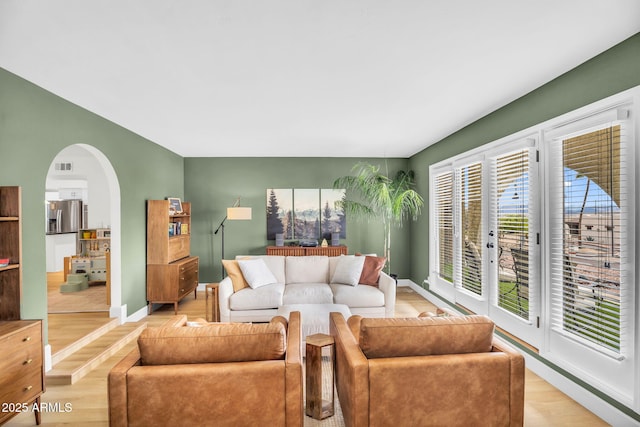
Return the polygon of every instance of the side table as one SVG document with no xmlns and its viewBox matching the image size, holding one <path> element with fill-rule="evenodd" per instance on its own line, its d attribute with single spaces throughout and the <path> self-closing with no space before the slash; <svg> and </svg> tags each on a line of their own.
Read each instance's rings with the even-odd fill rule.
<svg viewBox="0 0 640 427">
<path fill-rule="evenodd" d="M 306 374 L 306 415 L 321 420 L 330 416 L 334 415 L 334 374 L 335 344 L 334 339 L 331 335 L 323 334 L 315 334 L 306 337 L 306 360 L 305 364 Z M 323 364 L 322 357 L 324 348 L 327 348 L 329 353 L 329 363 L 327 368 L 331 371 L 323 378 Z M 328 383 L 323 385 L 323 379 Z"/>
<path fill-rule="evenodd" d="M 205 294 L 206 320 L 209 322 L 219 322 L 220 320 L 219 301 L 219 297 L 218 293 L 219 283 L 210 283 L 206 285 Z M 212 298 L 211 305 L 209 303 L 209 299 L 210 293 Z"/>
</svg>

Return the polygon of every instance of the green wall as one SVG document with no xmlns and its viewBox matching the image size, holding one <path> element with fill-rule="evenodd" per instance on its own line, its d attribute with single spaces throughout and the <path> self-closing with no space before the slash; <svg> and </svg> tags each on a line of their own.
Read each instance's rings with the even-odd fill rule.
<svg viewBox="0 0 640 427">
<path fill-rule="evenodd" d="M 386 161 L 379 159 L 326 158 L 185 158 L 185 198 L 192 203 L 192 254 L 200 256 L 200 282 L 220 281 L 221 275 L 221 234 L 212 234 L 225 216 L 227 207 L 231 206 L 237 197 L 241 196 L 242 206 L 252 207 L 252 221 L 226 221 L 225 226 L 225 258 L 230 259 L 240 254 L 265 254 L 265 246 L 275 243 L 266 239 L 266 189 L 271 188 L 332 188 L 333 182 L 338 177 L 352 174 L 352 168 L 359 160 L 389 168 L 390 175 L 407 167 L 407 159 L 390 159 Z M 383 234 L 379 223 L 375 221 L 358 221 L 347 217 L 347 239 L 341 242 L 349 247 L 349 252 L 376 253 L 381 254 L 383 250 Z M 392 233 L 392 271 L 402 278 L 408 277 L 410 273 L 409 243 L 411 228 L 411 220 L 400 229 L 394 229 Z"/>
<path fill-rule="evenodd" d="M 242 196 L 243 205 L 253 207 L 252 222 L 226 222 L 225 257 L 229 258 L 242 253 L 262 253 L 266 244 L 266 188 L 330 188 L 336 177 L 348 174 L 359 159 L 343 158 L 183 158 L 121 127 L 60 98 L 0 68 L 0 185 L 20 185 L 23 189 L 23 318 L 46 318 L 46 281 L 43 206 L 46 175 L 51 162 L 58 152 L 69 145 L 80 143 L 94 146 L 109 159 L 118 177 L 121 195 L 122 241 L 122 303 L 127 305 L 129 314 L 145 306 L 145 200 L 176 196 L 193 202 L 193 254 L 201 257 L 201 282 L 219 280 L 221 272 L 219 267 L 221 235 L 213 236 L 213 232 L 236 197 Z M 429 147 L 409 159 L 388 159 L 389 170 L 411 168 L 416 172 L 419 190 L 428 206 L 428 171 L 429 165 L 621 91 L 640 84 L 640 33 L 560 77 Z M 402 278 L 408 277 L 420 284 L 428 275 L 428 210 L 416 222 L 408 222 L 403 229 L 394 230 L 392 270 Z M 351 252 L 381 252 L 383 237 L 377 222 L 361 223 L 349 218 L 346 243 Z M 380 159 L 367 159 L 374 163 L 382 163 Z"/>
<path fill-rule="evenodd" d="M 70 145 L 80 143 L 94 146 L 108 158 L 118 177 L 121 197 L 122 257 L 122 303 L 127 305 L 129 315 L 146 305 L 145 268 L 146 217 L 145 200 L 151 198 L 163 198 L 169 195 L 182 196 L 184 184 L 183 158 L 127 130 L 66 101 L 0 68 L 0 160 L 0 185 L 17 185 L 22 187 L 23 235 L 23 291 L 22 318 L 46 319 L 47 309 L 46 264 L 44 222 L 45 181 L 50 164 L 59 151 Z"/>
<path fill-rule="evenodd" d="M 428 174 L 430 165 L 493 141 L 633 87 L 640 85 L 640 32 L 625 41 L 504 107 L 488 115 L 411 157 L 409 167 L 417 173 L 418 190 L 425 199 L 425 205 L 429 206 L 429 185 Z M 413 226 L 411 243 L 411 279 L 421 285 L 428 275 L 429 245 L 430 232 L 428 209 Z"/>
</svg>

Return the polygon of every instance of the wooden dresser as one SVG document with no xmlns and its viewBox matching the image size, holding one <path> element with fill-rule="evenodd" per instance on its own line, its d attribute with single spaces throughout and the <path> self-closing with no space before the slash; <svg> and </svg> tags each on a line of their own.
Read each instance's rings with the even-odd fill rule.
<svg viewBox="0 0 640 427">
<path fill-rule="evenodd" d="M 44 391 L 44 380 L 42 330 L 42 322 L 38 320 L 17 320 L 13 321 L 0 321 L 0 362 L 0 403 L 2 407 L 0 413 L 0 424 L 4 423 L 18 413 L 23 412 L 34 412 L 36 420 L 36 424 L 40 424 L 40 411 L 33 408 L 34 404 L 40 407 L 40 398 Z"/>
<path fill-rule="evenodd" d="M 147 299 L 149 302 L 162 303 L 174 303 L 174 311 L 177 315 L 177 303 L 190 293 L 196 290 L 198 282 L 199 258 L 190 256 L 165 265 L 153 264 L 147 265 Z M 149 314 L 151 307 L 149 306 Z"/>
</svg>

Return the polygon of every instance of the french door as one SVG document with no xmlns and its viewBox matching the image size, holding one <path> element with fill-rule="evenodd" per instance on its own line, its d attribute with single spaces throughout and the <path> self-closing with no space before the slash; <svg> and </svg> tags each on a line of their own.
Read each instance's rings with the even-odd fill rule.
<svg viewBox="0 0 640 427">
<path fill-rule="evenodd" d="M 516 142 L 490 156 L 491 170 L 488 242 L 490 270 L 489 280 L 492 285 L 492 292 L 489 303 L 489 314 L 499 326 L 535 347 L 539 346 L 541 335 L 539 326 L 541 281 L 539 279 L 540 235 L 539 216 L 540 212 L 539 175 L 539 155 L 536 141 L 533 137 Z"/>
<path fill-rule="evenodd" d="M 429 287 L 438 295 L 475 313 L 489 315 L 499 327 L 537 348 L 542 357 L 629 407 L 640 408 L 640 368 L 638 361 L 637 231 L 638 139 L 640 128 L 636 120 L 640 92 L 635 88 L 633 96 L 625 93 L 565 115 L 431 166 L 430 171 L 430 260 Z"/>
<path fill-rule="evenodd" d="M 430 276 L 430 281 L 438 291 L 458 304 L 477 314 L 487 314 L 502 328 L 534 346 L 538 346 L 541 335 L 538 322 L 540 299 L 538 259 L 540 254 L 538 210 L 539 203 L 538 184 L 538 155 L 536 138 L 527 138 L 505 144 L 476 156 L 471 156 L 431 171 L 435 211 L 430 217 L 436 222 L 432 228 L 437 234 L 433 242 L 440 259 L 431 258 L 435 265 Z"/>
</svg>

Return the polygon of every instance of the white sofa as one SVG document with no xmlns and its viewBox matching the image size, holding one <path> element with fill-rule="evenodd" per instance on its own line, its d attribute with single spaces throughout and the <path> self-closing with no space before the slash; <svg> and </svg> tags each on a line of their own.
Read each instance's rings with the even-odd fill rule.
<svg viewBox="0 0 640 427">
<path fill-rule="evenodd" d="M 254 259 L 262 259 L 276 280 L 274 283 L 254 288 L 248 287 L 235 291 L 230 276 L 225 277 L 219 284 L 220 319 L 224 322 L 269 322 L 280 306 L 295 304 L 343 304 L 348 306 L 352 314 L 357 314 L 366 317 L 393 317 L 396 298 L 396 281 L 385 273 L 381 271 L 377 286 L 358 284 L 354 286 L 347 284 L 334 283 L 336 268 L 344 263 L 339 257 L 315 256 L 280 256 L 259 255 L 255 256 L 238 256 L 235 260 Z"/>
</svg>

